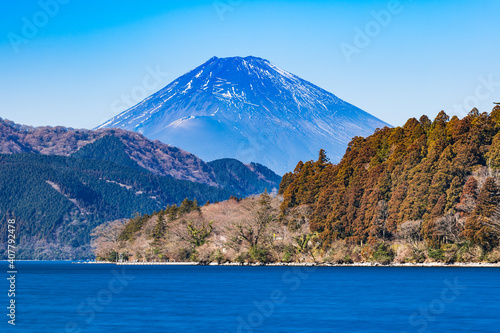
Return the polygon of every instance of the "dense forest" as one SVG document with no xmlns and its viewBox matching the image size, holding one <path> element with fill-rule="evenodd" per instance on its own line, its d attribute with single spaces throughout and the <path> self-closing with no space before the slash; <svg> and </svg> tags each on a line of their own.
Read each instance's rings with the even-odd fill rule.
<svg viewBox="0 0 500 333">
<path fill-rule="evenodd" d="M 411 119 L 402 127 L 382 129 L 366 139 L 357 137 L 352 140 L 342 161 L 337 165 L 329 164 L 323 151 L 316 162 L 299 163 L 294 172 L 285 175 L 279 191 L 285 197 L 281 207 L 284 211 L 302 204 L 309 204 L 314 210 L 311 219 L 311 230 L 319 232 L 321 238 L 325 240 L 344 239 L 359 244 L 392 237 L 403 223 L 418 221 L 421 225 L 420 235 L 433 247 L 463 239 L 490 249 L 498 244 L 498 236 L 489 225 L 499 202 L 498 173 L 500 166 L 500 107 L 496 107 L 491 114 L 479 112 L 475 109 L 462 119 L 450 118 L 441 111 L 433 122 L 423 115 L 419 120 Z"/>
<path fill-rule="evenodd" d="M 350 143 L 343 159 L 338 165 L 331 165 L 322 151 L 317 162 L 299 163 L 293 173 L 285 174 L 279 192 L 285 197 L 280 209 L 284 212 L 304 204 L 312 207 L 311 230 L 318 233 L 325 245 L 338 239 L 343 239 L 352 244 L 375 244 L 392 240 L 399 235 L 415 241 L 423 240 L 428 247 L 442 254 L 446 249 L 456 256 L 463 247 L 478 246 L 481 253 L 491 252 L 498 245 L 500 213 L 496 211 L 500 200 L 499 184 L 500 152 L 500 107 L 496 106 L 491 113 L 480 113 L 475 109 L 462 119 L 450 118 L 442 111 L 433 121 L 424 116 L 419 120 L 411 119 L 402 127 L 385 128 L 366 138 L 355 137 Z"/>
<path fill-rule="evenodd" d="M 100 223 L 120 218 L 129 218 L 137 214 L 152 213 L 172 204 L 179 203 L 186 197 L 199 200 L 209 200 L 213 202 L 230 198 L 232 192 L 217 187 L 156 175 L 144 169 L 126 166 L 107 161 L 57 156 L 49 156 L 29 153 L 24 154 L 0 155 L 0 212 L 3 218 L 0 228 L 0 242 L 6 242 L 7 217 L 16 217 L 20 244 L 18 258 L 46 259 L 51 258 L 87 258 L 92 255 L 89 250 L 90 231 Z"/>
<path fill-rule="evenodd" d="M 325 151 L 320 151 L 318 161 L 299 162 L 295 170 L 283 176 L 278 196 L 272 197 L 266 194 L 243 200 L 232 199 L 223 203 L 209 205 L 181 214 L 162 213 L 141 218 L 143 224 L 132 229 L 125 224 L 122 230 L 129 230 L 116 243 L 119 249 L 133 260 L 158 260 L 168 258 L 175 260 L 222 261 L 287 261 L 362 262 L 366 261 L 391 262 L 460 262 L 481 261 L 498 262 L 500 258 L 499 240 L 500 230 L 500 107 L 496 106 L 491 113 L 480 113 L 475 109 L 462 119 L 447 116 L 443 111 L 433 120 L 423 115 L 419 120 L 412 118 L 402 127 L 380 129 L 367 138 L 355 137 L 350 143 L 342 160 L 336 165 L 329 162 Z M 96 237 L 98 256 L 106 257 L 100 249 L 103 238 Z"/>
</svg>

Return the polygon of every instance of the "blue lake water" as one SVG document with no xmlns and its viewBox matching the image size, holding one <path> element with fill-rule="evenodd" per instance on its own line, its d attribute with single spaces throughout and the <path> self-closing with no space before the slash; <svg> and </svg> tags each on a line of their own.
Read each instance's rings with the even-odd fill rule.
<svg viewBox="0 0 500 333">
<path fill-rule="evenodd" d="M 0 285 L 3 314 L 0 332 L 240 332 L 490 332 L 500 332 L 500 268 L 463 268 L 441 267 L 430 268 L 390 267 L 320 267 L 316 268 L 207 266 L 126 266 L 73 264 L 66 262 L 18 262 L 16 288 L 16 327 L 7 324 L 8 284 L 5 277 Z M 0 262 L 5 276 L 7 262 Z"/>
</svg>

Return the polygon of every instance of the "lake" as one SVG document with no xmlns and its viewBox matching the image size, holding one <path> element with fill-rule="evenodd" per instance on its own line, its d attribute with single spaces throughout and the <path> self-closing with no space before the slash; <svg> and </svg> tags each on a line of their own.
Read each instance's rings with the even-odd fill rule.
<svg viewBox="0 0 500 333">
<path fill-rule="evenodd" d="M 3 317 L 0 327 L 1 332 L 241 332 L 491 332 L 500 332 L 500 268 L 416 267 L 269 267 L 211 266 L 120 266 L 104 264 L 74 264 L 67 262 L 17 262 L 16 299 L 16 327 L 7 324 L 8 282 L 4 277 L 1 285 Z M 7 270 L 7 262 L 2 262 L 4 274 Z"/>
</svg>

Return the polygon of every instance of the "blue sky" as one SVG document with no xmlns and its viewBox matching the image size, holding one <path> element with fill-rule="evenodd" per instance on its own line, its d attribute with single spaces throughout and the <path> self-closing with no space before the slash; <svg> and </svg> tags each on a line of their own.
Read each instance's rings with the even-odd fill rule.
<svg viewBox="0 0 500 333">
<path fill-rule="evenodd" d="M 135 1 L 59 0 L 62 4 L 54 5 L 55 0 L 23 1 L 4 3 L 0 18 L 0 117 L 31 125 L 61 125 L 79 128 L 93 128 L 139 100 L 145 94 L 149 95 L 214 56 L 256 56 L 268 59 L 275 64 L 335 94 L 339 97 L 394 125 L 402 125 L 410 117 L 420 117 L 423 113 L 433 117 L 441 110 L 462 116 L 474 105 L 482 111 L 491 111 L 494 101 L 500 102 L 500 45 L 498 41 L 500 1 L 421 0 L 355 1 L 202 0 Z"/>
</svg>

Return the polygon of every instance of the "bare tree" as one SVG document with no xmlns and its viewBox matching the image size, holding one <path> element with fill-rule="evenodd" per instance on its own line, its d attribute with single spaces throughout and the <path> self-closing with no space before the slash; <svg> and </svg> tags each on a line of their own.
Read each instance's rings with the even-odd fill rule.
<svg viewBox="0 0 500 333">
<path fill-rule="evenodd" d="M 370 233 L 372 237 L 377 238 L 382 237 L 382 240 L 386 238 L 387 229 L 388 207 L 386 200 L 380 200 L 377 204 L 375 215 L 373 219 L 372 226 Z"/>
<path fill-rule="evenodd" d="M 288 228 L 293 231 L 297 230 L 302 229 L 304 225 L 307 225 L 307 228 L 309 228 L 310 217 L 313 213 L 313 209 L 308 205 L 302 205 L 292 208 L 288 208 L 285 217 L 285 223 Z"/>
<path fill-rule="evenodd" d="M 406 221 L 402 223 L 399 227 L 398 233 L 399 237 L 405 240 L 412 245 L 412 247 L 416 248 L 418 243 L 421 239 L 421 233 L 420 235 L 422 220 L 409 220 L 411 221 Z"/>
<path fill-rule="evenodd" d="M 484 225 L 490 229 L 491 233 L 492 233 L 497 236 L 500 237 L 500 206 L 497 206 L 491 217 L 487 217 L 480 220 Z"/>
<path fill-rule="evenodd" d="M 121 219 L 102 224 L 93 229 L 91 233 L 92 241 L 91 243 L 94 250 L 97 255 L 104 256 L 108 255 L 111 252 L 115 252 L 115 258 L 116 262 L 118 259 L 117 257 L 120 246 L 120 237 L 125 227 L 127 220 Z"/>
<path fill-rule="evenodd" d="M 268 226 L 275 218 L 274 210 L 271 204 L 271 198 L 266 192 L 259 197 L 259 208 L 253 218 L 234 222 L 234 224 L 228 227 L 232 234 L 232 241 L 236 243 L 241 241 L 247 243 L 250 249 L 257 248 L 262 241 Z"/>
<path fill-rule="evenodd" d="M 460 218 L 460 214 L 446 214 L 446 215 L 435 220 L 435 229 L 436 233 L 444 239 L 445 243 L 451 241 L 455 243 L 460 241 L 460 235 L 464 228 L 465 223 L 465 219 Z"/>
<path fill-rule="evenodd" d="M 171 231 L 172 235 L 176 237 L 180 240 L 189 243 L 192 248 L 195 248 L 202 245 L 206 243 L 208 239 L 212 232 L 214 221 L 207 222 L 203 215 L 199 212 L 192 212 L 187 214 L 181 219 L 171 227 Z"/>
</svg>

